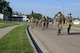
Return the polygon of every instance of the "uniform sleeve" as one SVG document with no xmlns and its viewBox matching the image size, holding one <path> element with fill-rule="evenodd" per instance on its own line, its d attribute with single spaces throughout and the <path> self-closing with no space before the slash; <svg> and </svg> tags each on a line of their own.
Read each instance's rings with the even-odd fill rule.
<svg viewBox="0 0 80 53">
<path fill-rule="evenodd" d="M 66 20 L 65 21 L 67 25 L 68 22 L 68 16 L 66 16 Z"/>
<path fill-rule="evenodd" d="M 30 17 L 30 21 L 31 23 L 31 19 Z"/>
<path fill-rule="evenodd" d="M 62 23 L 64 23 L 64 16 L 62 16 Z"/>
</svg>

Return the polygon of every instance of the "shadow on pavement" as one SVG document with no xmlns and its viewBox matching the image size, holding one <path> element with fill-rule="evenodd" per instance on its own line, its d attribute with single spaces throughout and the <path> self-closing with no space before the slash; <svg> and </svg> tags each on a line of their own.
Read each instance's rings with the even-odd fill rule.
<svg viewBox="0 0 80 53">
<path fill-rule="evenodd" d="M 74 36 L 79 35 L 80 35 L 80 32 L 72 32 L 69 34 L 65 33 L 61 33 L 59 36 L 71 35 L 76 35 Z"/>
<path fill-rule="evenodd" d="M 73 32 L 75 33 L 70 33 L 70 35 L 80 35 L 80 32 Z"/>
</svg>

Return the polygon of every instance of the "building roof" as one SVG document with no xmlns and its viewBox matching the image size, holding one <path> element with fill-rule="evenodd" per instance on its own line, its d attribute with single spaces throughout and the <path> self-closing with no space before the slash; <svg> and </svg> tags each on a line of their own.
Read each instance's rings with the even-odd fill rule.
<svg viewBox="0 0 80 53">
<path fill-rule="evenodd" d="M 24 18 L 22 17 L 14 17 L 14 16 L 11 18 Z"/>
</svg>

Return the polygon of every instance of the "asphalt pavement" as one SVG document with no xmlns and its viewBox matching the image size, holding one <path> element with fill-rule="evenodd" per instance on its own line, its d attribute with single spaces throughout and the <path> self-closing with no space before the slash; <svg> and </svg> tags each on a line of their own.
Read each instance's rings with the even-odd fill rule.
<svg viewBox="0 0 80 53">
<path fill-rule="evenodd" d="M 67 29 L 68 28 L 64 27 L 63 28 L 60 35 L 57 35 L 57 33 L 56 26 L 50 25 L 49 24 L 49 28 L 44 30 L 40 30 L 42 29 L 38 27 L 33 28 L 35 29 L 30 29 L 29 27 L 29 29 L 33 37 L 37 43 L 39 47 L 40 47 L 43 52 L 44 53 L 80 53 L 80 29 L 72 28 L 71 29 L 70 33 L 72 34 L 68 35 L 67 33 Z"/>
</svg>

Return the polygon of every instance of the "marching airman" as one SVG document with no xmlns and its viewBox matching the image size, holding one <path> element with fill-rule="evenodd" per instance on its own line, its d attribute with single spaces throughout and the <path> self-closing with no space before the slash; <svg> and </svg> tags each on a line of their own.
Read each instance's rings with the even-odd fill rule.
<svg viewBox="0 0 80 53">
<path fill-rule="evenodd" d="M 61 32 L 63 24 L 64 18 L 61 12 L 58 12 L 57 17 L 56 15 L 55 19 L 57 26 L 57 34 L 59 35 Z"/>
<path fill-rule="evenodd" d="M 35 24 L 35 20 L 34 17 L 31 17 L 30 22 L 31 24 L 30 25 L 31 29 L 33 29 Z"/>
<path fill-rule="evenodd" d="M 70 30 L 72 23 L 72 17 L 70 12 L 66 18 L 66 22 L 68 26 L 67 30 L 68 34 L 70 34 Z"/>
<path fill-rule="evenodd" d="M 45 28 L 46 20 L 45 15 L 42 19 L 41 17 L 42 29 L 43 31 Z"/>
</svg>

